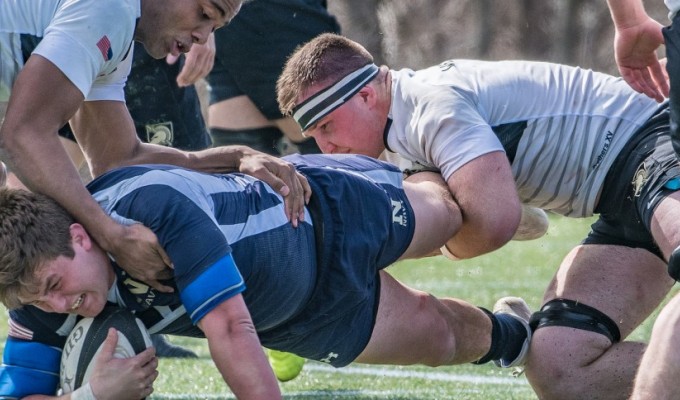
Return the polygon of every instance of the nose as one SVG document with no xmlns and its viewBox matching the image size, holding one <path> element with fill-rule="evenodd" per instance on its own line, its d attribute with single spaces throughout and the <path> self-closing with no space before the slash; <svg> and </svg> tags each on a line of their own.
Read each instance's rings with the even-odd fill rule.
<svg viewBox="0 0 680 400">
<path fill-rule="evenodd" d="M 67 298 L 63 296 L 56 294 L 51 294 L 41 301 L 41 304 L 48 308 L 46 311 L 58 313 L 70 313 L 71 304 Z"/>
<path fill-rule="evenodd" d="M 207 42 L 209 35 L 214 31 L 215 27 L 209 24 L 205 24 L 196 30 L 192 34 L 192 39 L 193 43 L 204 44 Z"/>
<path fill-rule="evenodd" d="M 326 140 L 322 143 L 320 143 L 317 139 L 317 144 L 321 150 L 323 154 L 332 154 L 337 150 L 337 146 L 336 146 L 331 142 Z"/>
</svg>

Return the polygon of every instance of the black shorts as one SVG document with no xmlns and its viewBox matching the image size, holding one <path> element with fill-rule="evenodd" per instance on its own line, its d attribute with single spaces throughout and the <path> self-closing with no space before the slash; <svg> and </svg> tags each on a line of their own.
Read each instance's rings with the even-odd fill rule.
<svg viewBox="0 0 680 400">
<path fill-rule="evenodd" d="M 667 102 L 641 127 L 623 149 L 608 172 L 595 212 L 600 214 L 599 219 L 591 226 L 591 230 L 583 244 L 600 244 L 619 245 L 646 249 L 664 259 L 650 232 L 650 223 L 653 211 L 660 201 L 675 190 L 664 187 L 670 180 L 680 177 L 680 167 L 670 140 L 669 115 Z"/>
<path fill-rule="evenodd" d="M 336 20 L 325 8 L 326 0 L 258 0 L 243 4 L 242 8 L 229 25 L 215 31 L 216 49 L 215 64 L 207 79 L 211 89 L 210 104 L 246 94 L 267 119 L 273 120 L 282 118 L 276 99 L 276 82 L 288 57 L 298 46 L 325 32 L 340 33 L 340 28 Z"/>
<path fill-rule="evenodd" d="M 164 59 L 153 59 L 139 42 L 135 42 L 132 67 L 125 86 L 125 95 L 127 107 L 134 122 L 137 134 L 142 142 L 162 145 L 189 151 L 207 149 L 212 143 L 202 115 L 199 97 L 194 86 L 178 87 L 176 80 L 184 61 L 184 57 L 171 66 Z M 76 140 L 68 124 L 58 131 L 61 136 L 72 140 Z"/>
</svg>

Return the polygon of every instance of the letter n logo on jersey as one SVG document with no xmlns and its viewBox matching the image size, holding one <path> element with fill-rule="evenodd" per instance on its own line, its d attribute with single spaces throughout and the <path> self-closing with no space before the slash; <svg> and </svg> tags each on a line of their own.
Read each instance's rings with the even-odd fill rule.
<svg viewBox="0 0 680 400">
<path fill-rule="evenodd" d="M 112 57 L 112 53 L 111 44 L 107 36 L 105 35 L 97 42 L 97 46 L 101 53 L 105 61 L 109 61 Z"/>
<path fill-rule="evenodd" d="M 392 208 L 392 222 L 403 226 L 407 226 L 406 216 L 403 203 L 400 201 L 391 200 Z"/>
</svg>

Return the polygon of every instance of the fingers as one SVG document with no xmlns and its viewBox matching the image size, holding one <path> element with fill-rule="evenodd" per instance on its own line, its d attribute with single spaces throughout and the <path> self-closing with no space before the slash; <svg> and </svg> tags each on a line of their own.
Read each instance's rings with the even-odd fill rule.
<svg viewBox="0 0 680 400">
<path fill-rule="evenodd" d="M 174 266 L 171 259 L 160 244 L 157 245 L 155 249 L 163 261 L 163 263 L 169 267 L 170 269 L 174 269 Z M 163 273 L 167 272 L 170 276 L 160 276 L 157 278 L 162 279 L 167 279 L 171 277 L 172 277 L 172 273 L 166 269 L 160 272 Z"/>
<path fill-rule="evenodd" d="M 165 293 L 173 293 L 174 289 L 170 286 L 165 285 L 159 281 L 154 279 L 152 280 L 145 280 L 145 284 L 146 283 L 151 287 L 160 292 Z"/>
<path fill-rule="evenodd" d="M 650 69 L 651 75 L 661 95 L 666 98 L 670 96 L 670 91 L 667 74 L 665 66 L 662 66 L 661 63 L 657 63 L 651 66 Z M 662 101 L 664 100 L 657 100 L 658 101 Z"/>
<path fill-rule="evenodd" d="M 669 92 L 668 84 L 663 77 L 659 83 L 655 80 L 658 76 L 665 77 L 659 64 L 657 66 L 656 75 L 653 76 L 647 68 L 642 69 L 632 68 L 621 68 L 621 74 L 624 79 L 634 90 L 660 102 L 664 101 L 665 97 Z"/>
<path fill-rule="evenodd" d="M 103 343 L 101 352 L 97 358 L 109 359 L 113 358 L 115 351 L 118 339 L 118 334 L 116 328 L 109 328 L 107 333 L 107 337 Z"/>
<path fill-rule="evenodd" d="M 214 36 L 212 33 L 205 44 L 194 44 L 189 52 L 186 53 L 184 66 L 176 78 L 177 84 L 181 87 L 192 85 L 206 76 L 211 70 L 214 64 L 215 48 Z"/>
</svg>

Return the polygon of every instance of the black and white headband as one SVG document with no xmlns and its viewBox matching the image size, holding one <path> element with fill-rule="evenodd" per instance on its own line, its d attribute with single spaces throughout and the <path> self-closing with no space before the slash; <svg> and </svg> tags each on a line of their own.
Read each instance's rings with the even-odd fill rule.
<svg viewBox="0 0 680 400">
<path fill-rule="evenodd" d="M 303 132 L 313 125 L 319 120 L 327 115 L 343 104 L 355 94 L 379 73 L 379 67 L 374 64 L 367 64 L 361 68 L 347 75 L 333 85 L 321 90 L 296 106 L 293 110 L 293 117 L 302 128 Z"/>
</svg>

